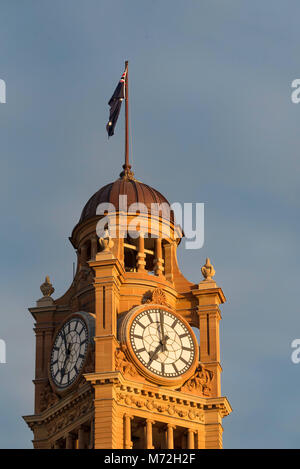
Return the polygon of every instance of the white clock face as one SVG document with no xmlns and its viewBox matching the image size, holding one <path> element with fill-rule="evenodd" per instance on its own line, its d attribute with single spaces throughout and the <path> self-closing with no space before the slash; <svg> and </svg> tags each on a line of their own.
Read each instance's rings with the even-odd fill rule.
<svg viewBox="0 0 300 469">
<path fill-rule="evenodd" d="M 79 317 L 75 317 L 67 321 L 60 330 L 57 335 L 52 349 L 50 363 L 50 371 L 52 380 L 56 386 L 58 388 L 62 390 L 73 384 L 76 379 L 79 375 L 85 361 L 88 345 L 88 329 L 84 320 Z"/>
<path fill-rule="evenodd" d="M 136 316 L 131 325 L 130 330 L 130 339 L 133 350 L 139 361 L 151 372 L 159 376 L 173 378 L 178 377 L 187 372 L 194 362 L 195 358 L 195 344 L 192 336 L 189 330 L 184 323 L 176 316 L 170 312 L 159 308 L 155 308 L 142 312 Z"/>
</svg>

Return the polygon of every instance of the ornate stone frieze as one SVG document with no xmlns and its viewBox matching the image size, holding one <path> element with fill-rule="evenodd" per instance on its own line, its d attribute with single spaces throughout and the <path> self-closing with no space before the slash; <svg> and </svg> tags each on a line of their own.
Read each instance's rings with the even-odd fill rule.
<svg viewBox="0 0 300 469">
<path fill-rule="evenodd" d="M 80 388 L 80 394 L 76 393 L 71 397 L 67 399 L 62 399 L 44 410 L 41 415 L 35 416 L 30 416 L 25 418 L 26 422 L 30 426 L 31 430 L 41 426 L 45 426 L 49 438 L 53 436 L 60 431 L 71 425 L 76 424 L 76 422 L 86 416 L 92 415 L 94 410 L 93 397 L 93 390 L 89 384 L 85 383 L 85 387 Z"/>
<path fill-rule="evenodd" d="M 136 395 L 129 391 L 125 392 L 120 390 L 116 395 L 116 399 L 118 403 L 132 408 L 133 407 L 150 411 L 165 416 L 172 416 L 174 417 L 192 420 L 196 422 L 204 422 L 203 411 L 194 403 L 186 400 L 178 399 L 181 404 L 177 402 L 177 400 L 173 399 L 166 395 L 157 397 L 157 396 L 152 397 Z M 161 402 L 162 398 L 164 402 Z"/>
</svg>

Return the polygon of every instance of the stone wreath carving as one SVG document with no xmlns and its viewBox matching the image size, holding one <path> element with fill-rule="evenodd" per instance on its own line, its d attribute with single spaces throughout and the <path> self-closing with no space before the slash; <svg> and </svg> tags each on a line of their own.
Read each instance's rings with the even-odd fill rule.
<svg viewBox="0 0 300 469">
<path fill-rule="evenodd" d="M 40 394 L 40 409 L 42 412 L 46 410 L 58 402 L 60 399 L 58 395 L 54 393 L 49 383 L 50 382 L 48 382 Z"/>
<path fill-rule="evenodd" d="M 137 375 L 137 372 L 133 364 L 127 360 L 126 356 L 124 352 L 124 345 L 123 347 L 116 350 L 115 355 L 115 368 L 123 373 L 124 377 L 125 375 L 133 377 Z"/>
<path fill-rule="evenodd" d="M 165 306 L 170 307 L 166 300 L 166 296 L 163 290 L 159 288 L 157 288 L 152 291 L 149 291 L 144 294 L 142 301 L 143 304 L 151 303 Z"/>
<path fill-rule="evenodd" d="M 212 391 L 211 384 L 213 377 L 213 372 L 207 369 L 199 364 L 196 370 L 194 375 L 187 381 L 185 383 L 181 388 L 182 391 L 186 391 L 191 392 L 195 394 L 200 395 L 207 397 L 211 396 Z"/>
</svg>

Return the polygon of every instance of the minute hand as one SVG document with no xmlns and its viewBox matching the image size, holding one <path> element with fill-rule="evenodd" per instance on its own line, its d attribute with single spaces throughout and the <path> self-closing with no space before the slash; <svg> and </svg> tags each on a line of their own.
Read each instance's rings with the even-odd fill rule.
<svg viewBox="0 0 300 469">
<path fill-rule="evenodd" d="M 163 313 L 164 312 L 160 311 L 160 317 L 161 335 L 162 351 L 166 351 L 166 340 L 168 340 L 165 335 L 164 330 L 164 318 Z"/>
</svg>

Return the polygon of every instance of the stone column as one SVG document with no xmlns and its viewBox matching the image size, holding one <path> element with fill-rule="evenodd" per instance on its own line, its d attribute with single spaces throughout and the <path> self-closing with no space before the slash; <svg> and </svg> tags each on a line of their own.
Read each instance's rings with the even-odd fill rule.
<svg viewBox="0 0 300 469">
<path fill-rule="evenodd" d="M 144 235 L 141 231 L 138 240 L 138 252 L 136 257 L 137 263 L 137 269 L 139 272 L 145 270 L 145 264 L 146 266 L 145 258 L 146 256 L 144 252 Z"/>
<path fill-rule="evenodd" d="M 155 422 L 149 419 L 146 419 L 145 424 L 145 448 L 148 449 L 154 449 L 153 442 L 153 437 L 152 426 Z"/>
<path fill-rule="evenodd" d="M 155 241 L 155 255 L 154 266 L 155 274 L 159 276 L 163 275 L 162 274 L 163 269 L 162 264 L 163 259 L 162 258 L 162 239 L 160 238 L 156 238 Z"/>
<path fill-rule="evenodd" d="M 82 424 L 79 428 L 78 433 L 78 449 L 85 449 L 86 441 L 86 429 Z"/>
<path fill-rule="evenodd" d="M 167 427 L 167 449 L 174 449 L 174 433 L 173 431 L 176 427 L 170 424 L 168 424 Z"/>
<path fill-rule="evenodd" d="M 66 437 L 66 449 L 74 449 L 74 435 L 72 433 L 68 433 Z"/>
<path fill-rule="evenodd" d="M 189 428 L 187 431 L 187 443 L 188 449 L 195 449 L 194 438 L 194 430 L 193 430 Z"/>
<path fill-rule="evenodd" d="M 125 449 L 132 449 L 133 443 L 132 445 L 131 436 L 131 421 L 133 417 L 127 414 L 124 415 L 125 421 L 125 433 L 124 437 L 125 441 Z"/>
</svg>

